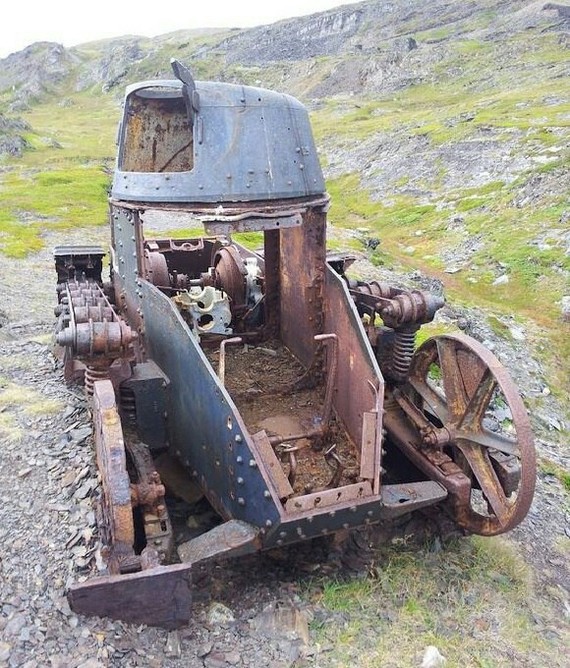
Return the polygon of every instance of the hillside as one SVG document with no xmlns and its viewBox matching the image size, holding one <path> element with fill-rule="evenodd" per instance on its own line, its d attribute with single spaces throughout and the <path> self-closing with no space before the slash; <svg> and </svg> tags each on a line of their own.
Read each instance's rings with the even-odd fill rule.
<svg viewBox="0 0 570 668">
<path fill-rule="evenodd" d="M 40 247 L 43 228 L 104 223 L 106 175 L 100 168 L 112 166 L 114 133 L 122 91 L 127 82 L 168 75 L 172 55 L 190 64 L 196 76 L 264 86 L 293 93 L 309 105 L 333 203 L 330 218 L 333 228 L 367 228 L 382 241 L 369 260 L 400 271 L 420 270 L 441 281 L 452 299 L 487 308 L 507 337 L 518 326 L 546 364 L 542 386 L 551 387 L 564 403 L 570 348 L 567 334 L 570 236 L 567 198 L 570 108 L 569 17 L 561 6 L 520 0 L 475 2 L 398 0 L 391 2 L 370 1 L 250 30 L 214 31 L 180 31 L 154 39 L 126 36 L 66 49 L 57 44 L 37 43 L 0 61 L 0 89 L 2 180 L 0 223 L 5 234 L 5 252 L 18 255 Z M 362 251 L 361 239 L 343 240 Z"/>
<path fill-rule="evenodd" d="M 152 39 L 131 34 L 68 48 L 49 42 L 36 43 L 0 61 L 0 377 L 0 479 L 4 492 L 0 528 L 7 550 L 0 559 L 3 605 L 0 616 L 0 665 L 94 666 L 161 665 L 183 666 L 256 665 L 396 666 L 420 665 L 424 647 L 436 643 L 452 666 L 563 666 L 567 638 L 570 517 L 570 93 L 570 11 L 562 4 L 519 0 L 372 0 L 248 30 L 181 30 Z M 89 448 L 82 448 L 90 428 L 84 399 L 58 381 L 48 350 L 53 306 L 52 245 L 107 242 L 107 191 L 114 162 L 116 129 L 125 85 L 147 78 L 172 77 L 169 62 L 173 56 L 187 64 L 197 77 L 267 87 L 294 94 L 308 106 L 331 200 L 328 247 L 356 253 L 355 272 L 359 275 L 446 293 L 447 305 L 427 332 L 466 331 L 495 352 L 515 379 L 531 415 L 539 459 L 538 491 L 528 519 L 504 540 L 466 540 L 446 546 L 412 521 L 401 536 L 383 535 L 367 578 L 347 581 L 319 554 L 280 552 L 197 573 L 196 618 L 180 636 L 104 621 L 80 620 L 67 608 L 61 592 L 81 567 L 88 570 L 96 531 L 90 498 L 98 484 Z M 236 623 L 210 622 L 208 603 L 221 601 L 235 611 Z M 257 634 L 262 624 L 272 625 L 270 636 Z"/>
</svg>

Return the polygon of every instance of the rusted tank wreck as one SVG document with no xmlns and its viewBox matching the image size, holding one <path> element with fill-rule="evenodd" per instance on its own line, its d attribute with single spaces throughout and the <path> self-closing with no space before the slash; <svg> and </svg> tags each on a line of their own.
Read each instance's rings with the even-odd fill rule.
<svg viewBox="0 0 570 668">
<path fill-rule="evenodd" d="M 510 530 L 526 516 L 534 492 L 535 458 L 528 418 L 516 388 L 496 358 L 476 341 L 464 335 L 436 336 L 415 350 L 415 332 L 434 317 L 444 300 L 429 293 L 349 278 L 350 258 L 325 253 L 328 198 L 305 107 L 290 96 L 252 87 L 194 80 L 186 68 L 173 60 L 175 79 L 143 82 L 127 88 L 119 137 L 119 150 L 110 199 L 110 280 L 103 281 L 104 249 L 91 247 L 58 247 L 55 252 L 59 298 L 56 339 L 64 354 L 66 378 L 84 378 L 93 416 L 97 462 L 103 484 L 97 519 L 108 572 L 71 588 L 68 599 L 75 611 L 170 627 L 184 624 L 190 616 L 192 566 L 206 559 L 240 555 L 384 521 L 427 506 L 437 506 L 467 533 L 494 535 Z M 167 452 L 220 516 L 219 524 L 204 534 L 178 544 L 169 499 L 157 462 Z M 231 238 L 236 232 L 262 232 L 263 250 L 253 252 Z M 198 227 L 198 234 L 180 238 L 172 230 Z M 509 417 L 499 425 L 492 412 L 498 404 Z"/>
</svg>

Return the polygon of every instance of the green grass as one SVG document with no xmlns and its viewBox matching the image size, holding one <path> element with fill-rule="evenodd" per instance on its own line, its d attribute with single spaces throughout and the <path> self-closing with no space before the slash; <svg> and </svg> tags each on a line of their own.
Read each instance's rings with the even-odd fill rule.
<svg viewBox="0 0 570 668">
<path fill-rule="evenodd" d="M 46 231 L 107 224 L 107 192 L 110 185 L 109 166 L 112 162 L 115 150 L 113 140 L 120 111 L 115 102 L 108 98 L 94 97 L 87 92 L 70 96 L 71 106 L 61 106 L 54 102 L 38 105 L 24 115 L 34 130 L 25 136 L 32 147 L 19 159 L 8 162 L 0 175 L 0 251 L 8 256 L 19 258 L 43 248 L 43 235 Z M 44 138 L 57 142 L 58 148 Z"/>
<path fill-rule="evenodd" d="M 24 435 L 24 431 L 16 417 L 16 413 L 22 413 L 30 417 L 47 416 L 60 412 L 63 408 L 63 404 L 57 400 L 47 398 L 34 390 L 17 385 L 4 377 L 0 377 L 0 435 L 4 441 L 16 441 Z"/>
<path fill-rule="evenodd" d="M 44 172 L 30 173 L 13 173 L 3 178 L 0 193 L 0 204 L 11 212 L 31 212 L 39 217 L 62 220 L 72 226 L 91 224 L 98 219 L 103 222 L 105 217 L 107 190 L 110 184 L 109 177 L 100 167 L 89 166 L 64 169 L 56 169 Z"/>
<path fill-rule="evenodd" d="M 330 128 L 334 126 L 336 136 L 348 139 L 364 139 L 378 133 L 400 130 L 412 135 L 427 135 L 434 144 L 439 145 L 469 137 L 483 127 L 516 130 L 530 134 L 526 141 L 534 140 L 545 146 L 552 146 L 557 142 L 556 129 L 570 127 L 570 101 L 562 97 L 556 105 L 546 101 L 550 98 L 560 96 L 562 82 L 554 80 L 502 91 L 484 92 L 466 90 L 463 86 L 451 82 L 411 86 L 393 97 L 367 101 L 349 102 L 332 102 L 313 114 L 313 122 L 317 139 L 324 141 L 330 133 Z M 346 112 L 346 104 L 352 104 L 354 110 Z M 469 120 L 462 120 L 462 115 L 468 114 Z"/>
<path fill-rule="evenodd" d="M 524 187 L 531 192 L 526 183 L 537 174 L 558 174 L 561 182 L 567 170 L 561 157 L 556 166 L 529 172 L 510 184 L 495 180 L 476 188 L 468 188 L 434 194 L 432 202 L 394 192 L 385 200 L 376 202 L 371 191 L 363 187 L 357 174 L 347 174 L 328 181 L 327 186 L 333 200 L 328 219 L 336 226 L 355 231 L 362 227 L 364 237 L 377 237 L 381 242 L 374 251 L 368 251 L 368 257 L 373 264 L 410 270 L 419 269 L 443 281 L 449 299 L 485 309 L 493 313 L 497 326 L 501 317 L 516 314 L 525 321 L 534 323 L 530 329 L 538 328 L 548 345 L 543 353 L 543 360 L 549 368 L 554 390 L 564 404 L 567 400 L 563 391 L 570 368 L 570 344 L 560 324 L 560 313 L 557 305 L 563 294 L 567 294 L 570 263 L 562 237 L 553 232 L 563 228 L 562 217 L 567 207 L 566 194 L 555 187 L 542 193 L 538 206 L 533 200 L 522 206 L 515 201 L 519 193 Z M 484 240 L 482 247 L 471 254 L 469 265 L 458 274 L 446 274 L 440 256 L 441 251 L 476 235 Z M 460 215 L 464 232 L 450 231 L 447 222 L 455 213 Z M 505 272 L 510 280 L 507 284 L 494 286 L 493 281 Z M 550 240 L 546 245 L 539 240 Z"/>
<path fill-rule="evenodd" d="M 22 410 L 35 414 L 48 414 L 53 413 L 60 409 L 62 405 L 59 401 L 47 399 L 37 392 L 31 389 L 22 387 L 5 379 L 0 379 L 0 408 L 7 410 Z"/>
<path fill-rule="evenodd" d="M 120 119 L 120 106 L 113 97 L 101 95 L 100 90 L 95 93 L 88 91 L 67 96 L 68 106 L 63 106 L 58 102 L 50 101 L 34 107 L 22 116 L 32 127 L 34 132 L 26 136 L 34 147 L 33 151 L 28 152 L 18 161 L 19 165 L 36 169 L 40 167 L 67 167 L 73 165 L 112 164 L 115 156 L 115 141 L 117 125 Z M 55 140 L 60 144 L 62 148 L 54 148 L 41 139 L 46 137 Z"/>
<path fill-rule="evenodd" d="M 556 477 L 566 491 L 570 493 L 570 472 L 561 466 L 550 460 L 542 458 L 539 463 L 539 468 L 543 473 L 552 475 Z"/>
<path fill-rule="evenodd" d="M 421 327 L 416 334 L 415 347 L 418 348 L 428 339 L 432 337 L 440 336 L 446 334 L 461 332 L 458 328 L 454 327 L 447 323 L 444 323 L 436 320 L 421 326 Z"/>
<path fill-rule="evenodd" d="M 41 249 L 43 245 L 42 234 L 49 229 L 64 229 L 105 224 L 107 220 L 107 190 L 109 186 L 109 177 L 99 166 L 58 169 L 33 173 L 19 170 L 0 175 L 0 239 L 2 243 L 0 248 L 5 255 L 12 257 L 23 257 L 30 253 Z"/>
<path fill-rule="evenodd" d="M 427 136 L 433 144 L 440 145 L 468 138 L 484 128 L 525 133 L 527 142 L 535 142 L 541 147 L 553 146 L 560 142 L 559 130 L 570 127 L 570 100 L 564 92 L 570 87 L 570 79 L 565 63 L 568 53 L 557 41 L 558 36 L 524 34 L 496 42 L 486 42 L 470 39 L 447 43 L 443 58 L 434 65 L 429 82 L 409 86 L 399 91 L 372 99 L 360 99 L 341 97 L 331 99 L 318 111 L 313 114 L 316 136 L 319 141 L 327 141 L 333 126 L 335 135 L 342 139 L 365 139 L 380 133 L 400 131 L 412 136 L 418 135 Z M 451 29 L 444 25 L 439 36 L 432 31 L 415 36 L 419 39 L 439 39 Z M 517 58 L 513 60 L 512 49 L 517 51 Z M 507 61 L 508 66 L 496 66 Z"/>
<path fill-rule="evenodd" d="M 379 549 L 373 578 L 348 581 L 317 580 L 306 595 L 321 611 L 313 627 L 318 643 L 334 647 L 323 657 L 329 666 L 357 665 L 369 668 L 387 665 L 404 668 L 421 663 L 421 657 L 427 645 L 436 645 L 452 666 L 542 665 L 552 651 L 551 642 L 545 639 L 535 623 L 537 611 L 529 568 L 514 546 L 500 539 L 473 538 L 464 540 L 441 551 L 410 544 L 388 545 Z"/>
<path fill-rule="evenodd" d="M 487 321 L 492 331 L 498 336 L 506 340 L 512 341 L 512 335 L 508 325 L 505 324 L 502 319 L 493 314 L 490 314 L 487 319 Z"/>
</svg>

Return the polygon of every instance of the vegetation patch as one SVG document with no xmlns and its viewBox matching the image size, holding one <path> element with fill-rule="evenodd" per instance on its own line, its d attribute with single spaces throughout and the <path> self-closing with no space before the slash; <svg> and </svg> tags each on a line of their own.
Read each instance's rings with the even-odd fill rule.
<svg viewBox="0 0 570 668">
<path fill-rule="evenodd" d="M 31 389 L 19 386 L 12 382 L 0 379 L 0 408 L 4 411 L 23 411 L 31 415 L 49 415 L 57 412 L 64 407 L 60 401 L 45 398 L 42 394 Z"/>
<path fill-rule="evenodd" d="M 566 491 L 570 493 L 570 472 L 563 467 L 552 461 L 544 458 L 542 458 L 539 463 L 540 471 L 544 474 L 554 476 L 561 484 Z"/>
<path fill-rule="evenodd" d="M 365 245 L 369 259 L 373 264 L 408 269 L 420 269 L 443 281 L 449 298 L 465 304 L 486 308 L 494 314 L 490 324 L 505 338 L 510 338 L 509 328 L 501 326 L 501 317 L 515 313 L 538 324 L 548 344 L 543 351 L 543 360 L 549 368 L 554 392 L 564 401 L 565 376 L 570 372 L 570 343 L 561 330 L 558 303 L 565 292 L 570 271 L 570 258 L 566 252 L 566 247 L 552 231 L 560 229 L 567 207 L 566 196 L 556 186 L 557 180 L 540 194 L 540 206 L 535 205 L 537 195 L 533 185 L 537 172 L 532 170 L 508 185 L 501 181 L 493 181 L 480 186 L 448 192 L 435 204 L 410 195 L 393 194 L 383 201 L 375 201 L 371 190 L 363 187 L 358 174 L 347 174 L 328 181 L 327 186 L 332 202 L 329 218 L 333 226 L 351 230 L 355 240 Z M 485 243 L 473 249 L 467 257 L 468 264 L 459 273 L 447 274 L 441 258 L 442 252 L 476 237 L 484 238 Z M 540 169 L 539 174 L 548 174 L 562 181 L 565 168 L 558 163 L 558 168 Z M 460 216 L 455 228 L 450 229 L 451 211 Z M 520 204 L 525 192 L 530 192 L 527 203 Z M 368 246 L 368 239 L 375 239 L 374 249 Z M 504 274 L 506 282 L 494 282 Z"/>
<path fill-rule="evenodd" d="M 312 624 L 320 645 L 332 649 L 321 657 L 331 666 L 359 665 L 368 668 L 387 665 L 404 668 L 419 664 L 426 645 L 435 645 L 452 666 L 540 665 L 549 663 L 553 644 L 540 631 L 529 568 L 514 547 L 502 540 L 473 537 L 452 544 L 443 551 L 437 542 L 422 547 L 405 543 L 386 545 L 378 551 L 376 564 L 369 578 L 349 581 L 316 580 L 307 595 L 321 608 Z"/>
<path fill-rule="evenodd" d="M 31 252 L 35 252 L 43 246 L 42 233 L 48 229 L 64 229 L 107 223 L 107 190 L 109 186 L 109 176 L 99 167 L 76 167 L 31 173 L 23 170 L 13 171 L 0 176 L 0 237 L 3 241 L 1 248 L 3 253 L 12 257 L 22 257 Z"/>
<path fill-rule="evenodd" d="M 427 340 L 431 338 L 447 334 L 460 333 L 460 329 L 451 325 L 450 324 L 438 321 L 436 315 L 436 320 L 426 324 L 422 325 L 416 334 L 415 347 L 418 348 Z"/>
</svg>

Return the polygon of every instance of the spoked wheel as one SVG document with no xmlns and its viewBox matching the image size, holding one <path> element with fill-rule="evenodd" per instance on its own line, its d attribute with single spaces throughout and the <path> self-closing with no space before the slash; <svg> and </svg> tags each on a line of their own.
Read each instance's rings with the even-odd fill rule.
<svg viewBox="0 0 570 668">
<path fill-rule="evenodd" d="M 470 532 L 483 535 L 494 535 L 508 531 L 521 522 L 530 508 L 535 488 L 536 458 L 528 415 L 514 383 L 507 372 L 494 355 L 472 338 L 464 335 L 443 335 L 427 340 L 413 356 L 408 385 L 402 391 L 427 420 L 428 428 L 423 430 L 425 447 L 441 447 L 472 481 L 468 504 L 458 504 L 455 510 L 457 523 Z M 438 443 L 429 442 L 426 432 L 437 434 Z"/>
</svg>

